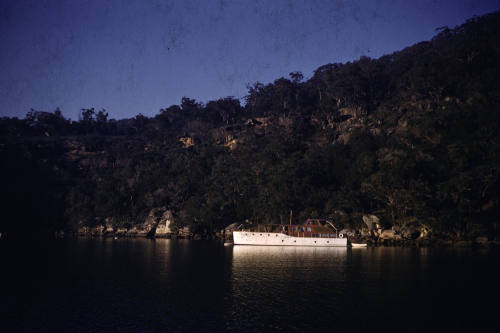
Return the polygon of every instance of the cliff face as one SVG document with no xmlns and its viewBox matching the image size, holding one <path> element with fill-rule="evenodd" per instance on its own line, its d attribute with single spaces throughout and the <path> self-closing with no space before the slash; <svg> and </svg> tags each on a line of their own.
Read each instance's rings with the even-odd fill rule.
<svg viewBox="0 0 500 333">
<path fill-rule="evenodd" d="M 332 216 L 341 211 L 340 224 L 363 227 L 362 215 L 373 214 L 380 218 L 381 227 L 393 227 L 397 230 L 424 230 L 445 235 L 498 236 L 500 208 L 500 137 L 498 133 L 500 96 L 500 15 L 495 13 L 469 21 L 456 29 L 445 29 L 433 39 L 377 59 L 363 58 L 348 64 L 328 64 L 317 69 L 313 77 L 303 83 L 295 72 L 291 80 L 282 78 L 269 85 L 257 83 L 249 89 L 246 106 L 242 107 L 237 99 L 227 98 L 203 104 L 184 97 L 181 104 L 164 109 L 153 119 L 140 115 L 132 119 L 108 120 L 105 111 L 84 110 L 81 121 L 73 122 L 63 118 L 60 112 L 30 112 L 25 119 L 0 119 L 1 143 L 2 209 L 9 218 L 2 222 L 1 229 L 22 232 L 26 222 L 37 230 L 101 226 L 146 233 L 152 231 L 139 226 L 161 210 L 163 215 L 153 217 L 170 222 L 173 216 L 163 216 L 171 210 L 177 227 L 188 227 L 200 233 L 221 229 L 235 221 L 280 222 L 292 208 L 299 220 L 311 216 Z M 168 233 L 171 224 L 161 222 L 156 233 Z"/>
</svg>

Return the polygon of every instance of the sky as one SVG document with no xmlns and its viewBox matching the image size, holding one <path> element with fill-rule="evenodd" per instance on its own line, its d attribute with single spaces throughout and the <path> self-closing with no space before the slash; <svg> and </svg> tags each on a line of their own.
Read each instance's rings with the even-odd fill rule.
<svg viewBox="0 0 500 333">
<path fill-rule="evenodd" d="M 0 116 L 23 118 L 31 109 L 46 111 L 62 110 L 64 116 L 77 121 L 81 108 L 106 109 L 110 118 L 120 119 L 133 117 L 140 113 L 153 117 L 163 108 L 180 103 L 182 97 L 193 98 L 202 103 L 229 96 L 243 99 L 247 93 L 247 85 L 257 82 L 269 83 L 294 71 L 301 71 L 307 80 L 315 69 L 328 63 L 353 61 L 362 56 L 376 58 L 433 37 L 440 26 L 456 27 L 475 15 L 480 15 L 500 9 L 500 0 L 229 0 L 20 0 L 0 0 Z"/>
</svg>

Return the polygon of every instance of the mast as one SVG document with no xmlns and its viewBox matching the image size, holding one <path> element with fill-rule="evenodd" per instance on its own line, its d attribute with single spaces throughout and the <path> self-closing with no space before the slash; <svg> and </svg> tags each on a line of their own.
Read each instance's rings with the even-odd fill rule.
<svg viewBox="0 0 500 333">
<path fill-rule="evenodd" d="M 333 227 L 336 233 L 336 237 L 338 238 L 338 231 L 336 227 L 329 221 L 327 219 L 326 223 Z"/>
</svg>

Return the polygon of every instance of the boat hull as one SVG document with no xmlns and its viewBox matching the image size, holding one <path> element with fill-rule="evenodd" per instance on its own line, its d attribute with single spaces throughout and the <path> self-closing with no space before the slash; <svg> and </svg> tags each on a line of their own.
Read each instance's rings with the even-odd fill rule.
<svg viewBox="0 0 500 333">
<path fill-rule="evenodd" d="M 233 231 L 233 241 L 235 245 L 245 245 L 268 246 L 302 246 L 325 247 L 347 247 L 347 238 L 330 238 L 308 237 L 295 237 L 280 233 L 259 232 L 239 231 Z"/>
</svg>

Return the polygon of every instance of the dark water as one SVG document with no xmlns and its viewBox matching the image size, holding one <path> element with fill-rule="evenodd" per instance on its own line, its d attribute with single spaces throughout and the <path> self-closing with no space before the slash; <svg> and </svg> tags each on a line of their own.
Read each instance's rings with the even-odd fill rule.
<svg viewBox="0 0 500 333">
<path fill-rule="evenodd" d="M 3 281 L 1 285 L 1 326 L 3 332 L 18 331 L 171 331 L 184 332 L 261 331 L 388 332 L 422 332 L 431 331 L 454 332 L 498 332 L 500 327 L 499 288 L 499 250 L 466 249 L 370 248 L 366 249 L 253 247 L 247 246 L 224 247 L 221 243 L 204 241 L 183 241 L 132 239 L 100 239 L 96 240 L 61 240 L 50 242 L 8 244 L 4 239 L 0 243 Z"/>
</svg>

